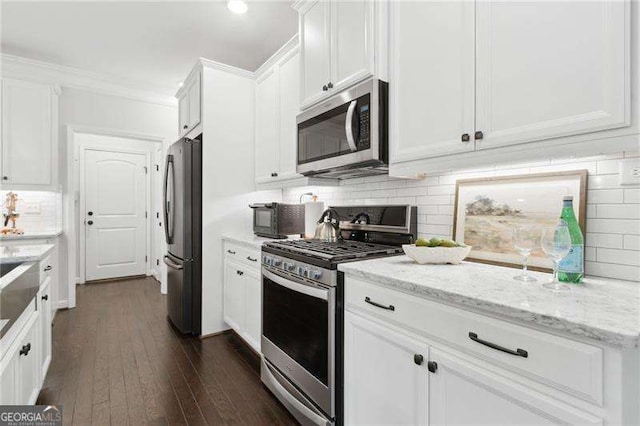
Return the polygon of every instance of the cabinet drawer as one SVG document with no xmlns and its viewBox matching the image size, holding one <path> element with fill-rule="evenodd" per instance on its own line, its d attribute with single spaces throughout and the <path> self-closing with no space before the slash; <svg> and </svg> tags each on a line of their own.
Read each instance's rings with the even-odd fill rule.
<svg viewBox="0 0 640 426">
<path fill-rule="evenodd" d="M 53 268 L 51 255 L 50 255 L 40 261 L 39 264 L 39 284 L 42 284 L 47 278 L 51 276 Z"/>
<path fill-rule="evenodd" d="M 224 252 L 225 258 L 244 264 L 257 270 L 260 270 L 261 256 L 260 250 L 248 248 L 248 247 L 230 242 L 225 242 L 224 247 Z"/>
<path fill-rule="evenodd" d="M 489 317 L 420 298 L 355 279 L 347 278 L 345 288 L 347 310 L 368 313 L 410 329 L 414 332 L 442 341 L 448 345 L 550 386 L 557 388 L 590 402 L 602 406 L 603 370 L 603 352 L 600 348 Z"/>
</svg>

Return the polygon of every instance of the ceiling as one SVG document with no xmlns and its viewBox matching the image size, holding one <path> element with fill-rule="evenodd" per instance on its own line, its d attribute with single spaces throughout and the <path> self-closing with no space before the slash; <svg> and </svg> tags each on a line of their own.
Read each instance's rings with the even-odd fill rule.
<svg viewBox="0 0 640 426">
<path fill-rule="evenodd" d="M 220 0 L 203 2 L 169 2 L 165 1 L 127 2 L 118 1 L 90 2 L 81 1 L 67 2 L 38 1 L 34 2 L 2 2 L 1 19 L 1 50 L 5 53 L 113 76 L 132 81 L 144 82 L 172 93 L 177 90 L 179 81 L 186 77 L 198 58 L 201 57 L 253 71 L 297 32 L 297 13 L 291 9 L 291 1 L 249 1 L 249 11 L 242 15 L 233 14 L 226 8 L 226 2 Z"/>
</svg>

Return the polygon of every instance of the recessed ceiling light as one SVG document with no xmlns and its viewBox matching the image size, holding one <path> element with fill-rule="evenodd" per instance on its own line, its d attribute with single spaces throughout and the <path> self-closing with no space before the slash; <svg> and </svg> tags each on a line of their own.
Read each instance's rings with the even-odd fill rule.
<svg viewBox="0 0 640 426">
<path fill-rule="evenodd" d="M 234 13 L 239 14 L 243 14 L 248 11 L 248 7 L 245 1 L 241 0 L 228 0 L 227 5 L 228 9 Z"/>
</svg>

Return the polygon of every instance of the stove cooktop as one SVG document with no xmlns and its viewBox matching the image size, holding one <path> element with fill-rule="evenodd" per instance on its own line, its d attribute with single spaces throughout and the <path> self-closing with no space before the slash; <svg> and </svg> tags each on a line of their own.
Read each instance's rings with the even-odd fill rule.
<svg viewBox="0 0 640 426">
<path fill-rule="evenodd" d="M 403 252 L 401 247 L 392 246 L 362 242 L 351 240 L 343 240 L 336 242 L 326 242 L 319 240 L 292 240 L 290 241 L 276 241 L 265 243 L 265 246 L 296 254 L 320 258 L 330 262 L 344 262 L 344 261 L 399 254 Z"/>
</svg>

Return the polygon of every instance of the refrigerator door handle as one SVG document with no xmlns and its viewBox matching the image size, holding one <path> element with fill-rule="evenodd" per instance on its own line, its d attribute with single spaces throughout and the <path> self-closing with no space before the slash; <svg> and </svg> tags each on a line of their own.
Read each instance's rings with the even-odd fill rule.
<svg viewBox="0 0 640 426">
<path fill-rule="evenodd" d="M 163 212 L 165 227 L 164 226 L 166 243 L 171 245 L 173 242 L 173 216 L 171 210 L 171 202 L 173 198 L 173 186 L 174 182 L 173 173 L 173 155 L 168 154 L 166 163 L 164 181 L 164 203 Z M 172 190 L 172 196 L 170 200 L 168 190 Z M 171 189 L 169 186 L 169 178 L 171 172 Z"/>
<path fill-rule="evenodd" d="M 169 257 L 165 255 L 163 259 L 164 263 L 168 266 L 172 268 L 172 269 L 181 270 L 183 269 L 183 266 L 172 261 Z"/>
</svg>

